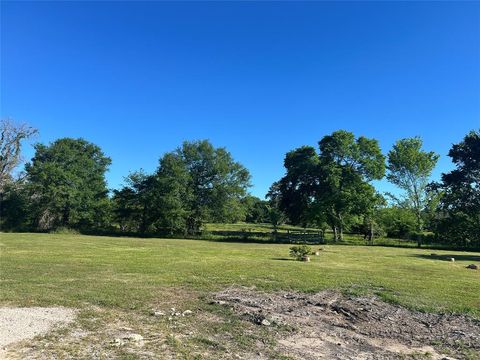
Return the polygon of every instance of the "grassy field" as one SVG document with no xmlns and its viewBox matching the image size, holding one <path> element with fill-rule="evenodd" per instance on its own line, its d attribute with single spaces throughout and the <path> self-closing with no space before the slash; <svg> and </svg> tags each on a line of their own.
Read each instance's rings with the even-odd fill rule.
<svg viewBox="0 0 480 360">
<path fill-rule="evenodd" d="M 468 313 L 480 318 L 480 272 L 464 269 L 467 264 L 480 261 L 480 253 L 445 251 L 434 251 L 440 257 L 430 257 L 433 250 L 379 247 L 326 245 L 320 255 L 307 264 L 288 259 L 288 245 L 235 243 L 194 240 L 175 240 L 102 237 L 75 235 L 27 234 L 1 234 L 0 246 L 0 302 L 5 305 L 60 305 L 80 307 L 90 304 L 109 308 L 146 309 L 167 289 L 185 289 L 202 293 L 206 293 L 234 285 L 254 286 L 268 291 L 290 289 L 307 292 L 330 289 L 356 293 L 374 293 L 389 301 L 422 310 Z M 445 261 L 450 257 L 455 257 L 455 262 Z"/>
<path fill-rule="evenodd" d="M 242 354 L 244 358 L 293 359 L 277 347 L 279 337 L 287 338 L 294 328 L 280 326 L 266 327 L 257 325 L 229 307 L 212 302 L 212 292 L 245 285 L 268 292 L 282 290 L 313 292 L 325 289 L 336 289 L 348 294 L 375 294 L 387 301 L 426 311 L 466 313 L 480 319 L 480 271 L 464 269 L 467 264 L 480 261 L 480 254 L 449 251 L 435 251 L 436 257 L 431 256 L 432 250 L 409 248 L 325 245 L 319 256 L 313 256 L 310 263 L 293 261 L 288 256 L 289 245 L 261 243 L 240 243 L 216 241 L 106 237 L 77 235 L 0 233 L 0 306 L 64 306 L 79 309 L 74 323 L 29 341 L 17 343 L 10 351 L 15 359 L 73 358 L 78 359 L 105 358 L 126 359 L 216 359 L 235 358 L 234 354 Z M 127 333 L 141 334 L 145 340 L 143 346 L 130 341 L 120 346 L 115 342 Z M 477 354 L 460 342 L 454 351 L 466 359 L 478 359 Z M 173 316 L 173 312 L 191 310 L 192 316 Z M 156 310 L 162 311 L 166 316 L 152 316 Z M 455 263 L 445 260 L 455 256 Z M 414 359 L 431 359 L 426 356 Z"/>
</svg>

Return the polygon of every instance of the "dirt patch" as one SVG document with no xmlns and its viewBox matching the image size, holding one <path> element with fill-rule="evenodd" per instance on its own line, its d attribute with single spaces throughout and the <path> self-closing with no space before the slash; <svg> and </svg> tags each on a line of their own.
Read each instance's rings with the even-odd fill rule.
<svg viewBox="0 0 480 360">
<path fill-rule="evenodd" d="M 73 321 L 75 316 L 75 311 L 71 309 L 56 307 L 47 308 L 37 307 L 23 308 L 5 307 L 0 309 L 0 359 L 4 356 L 7 346 L 22 340 L 29 339 L 48 332 L 58 325 L 68 323 Z"/>
<path fill-rule="evenodd" d="M 75 321 L 67 327 L 57 327 L 34 340 L 18 341 L 7 348 L 10 359 L 81 359 L 104 358 L 108 359 L 127 358 L 150 359 L 242 359 L 246 360 L 271 359 L 459 359 L 480 359 L 480 322 L 467 316 L 430 314 L 417 312 L 386 303 L 375 297 L 349 297 L 337 292 L 329 291 L 313 294 L 290 292 L 264 293 L 248 288 L 231 288 L 214 294 L 164 289 L 149 306 L 136 309 L 125 309 L 88 306 L 75 312 Z"/>
<path fill-rule="evenodd" d="M 300 359 L 389 359 L 422 358 L 429 359 L 480 358 L 480 322 L 467 316 L 443 314 L 434 314 L 418 312 L 386 303 L 375 297 L 348 297 L 337 292 L 327 291 L 314 294 L 302 294 L 290 292 L 264 293 L 244 288 L 232 288 L 215 294 L 213 302 L 230 307 L 243 318 L 264 327 L 278 328 L 277 339 L 277 349 L 285 355 Z"/>
</svg>

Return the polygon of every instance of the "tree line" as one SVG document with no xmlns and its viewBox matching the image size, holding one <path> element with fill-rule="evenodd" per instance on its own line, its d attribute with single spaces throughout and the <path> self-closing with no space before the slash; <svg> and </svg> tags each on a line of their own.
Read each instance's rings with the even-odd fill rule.
<svg viewBox="0 0 480 360">
<path fill-rule="evenodd" d="M 0 224 L 2 231 L 49 231 L 64 228 L 85 232 L 108 232 L 186 236 L 199 235 L 207 222 L 230 223 L 241 221 L 272 224 L 274 228 L 283 223 L 326 230 L 331 229 L 335 241 L 342 241 L 345 232 L 361 232 L 370 243 L 377 236 L 409 237 L 421 242 L 432 241 L 467 248 L 480 248 L 480 131 L 470 131 L 460 143 L 453 145 L 448 154 L 456 168 L 450 172 L 443 174 L 440 182 L 430 182 L 430 176 L 439 158 L 438 154 L 423 150 L 422 138 L 416 137 L 398 140 L 386 155 L 382 154 L 378 141 L 343 130 L 336 131 L 320 139 L 317 147 L 306 145 L 289 151 L 284 158 L 285 175 L 271 186 L 265 200 L 249 195 L 251 177 L 247 169 L 233 158 L 226 148 L 216 148 L 208 140 L 188 141 L 160 157 L 157 168 L 152 174 L 138 170 L 126 176 L 124 187 L 110 191 L 104 176 L 112 161 L 98 146 L 83 139 L 61 138 L 49 144 L 34 144 L 35 154 L 19 175 L 13 171 L 21 163 L 20 150 L 22 141 L 37 133 L 35 129 L 2 119 L 0 145 Z M 379 193 L 371 183 L 384 177 L 399 189 L 400 196 Z"/>
</svg>

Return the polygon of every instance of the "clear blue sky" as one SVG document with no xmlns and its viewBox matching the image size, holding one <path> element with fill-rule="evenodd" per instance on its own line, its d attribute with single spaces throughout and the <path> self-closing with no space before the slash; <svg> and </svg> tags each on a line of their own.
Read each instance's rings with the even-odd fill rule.
<svg viewBox="0 0 480 360">
<path fill-rule="evenodd" d="M 244 2 L 174 3 L 152 2 L 56 2 L 34 3 L 1 1 L 1 116 L 28 122 L 40 130 L 39 142 L 49 142 L 60 137 L 82 137 L 99 145 L 114 161 L 107 176 L 110 187 L 118 187 L 129 171 L 141 168 L 152 172 L 157 166 L 159 157 L 185 140 L 209 138 L 216 146 L 224 146 L 251 171 L 253 183 L 252 193 L 263 197 L 269 186 L 283 175 L 283 157 L 287 151 L 305 144 L 315 145 L 322 136 L 338 129 L 348 129 L 356 134 L 378 138 L 385 154 L 396 139 L 418 135 L 423 136 L 425 148 L 442 154 L 434 178 L 451 167 L 447 153 L 452 143 L 458 142 L 469 130 L 480 127 L 480 2 L 410 2 L 330 3 Z M 377 184 L 380 190 L 392 190 L 385 181 Z M 25 151 L 28 158 L 33 154 L 29 146 Z"/>
</svg>

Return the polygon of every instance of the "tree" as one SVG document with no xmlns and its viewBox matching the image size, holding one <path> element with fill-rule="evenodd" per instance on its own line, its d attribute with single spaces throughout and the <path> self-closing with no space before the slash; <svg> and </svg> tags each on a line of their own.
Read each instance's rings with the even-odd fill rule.
<svg viewBox="0 0 480 360">
<path fill-rule="evenodd" d="M 18 166 L 21 161 L 21 145 L 23 141 L 35 135 L 38 131 L 26 124 L 17 124 L 7 119 L 3 119 L 0 123 L 0 194 L 8 181 L 13 179 L 12 171 Z"/>
<path fill-rule="evenodd" d="M 155 187 L 156 179 L 154 175 L 147 174 L 142 170 L 131 173 L 127 178 L 127 184 L 134 194 L 134 205 L 137 210 L 134 214 L 138 221 L 138 231 L 143 234 L 151 230 L 155 218 L 154 213 L 156 204 L 155 203 Z"/>
<path fill-rule="evenodd" d="M 287 214 L 291 223 L 305 227 L 312 221 L 312 215 L 315 198 L 314 195 L 319 183 L 318 178 L 319 158 L 314 148 L 310 146 L 303 146 L 287 153 L 285 157 L 284 164 L 286 171 L 286 175 L 277 183 L 273 185 L 270 191 L 270 197 L 274 194 L 278 207 Z"/>
<path fill-rule="evenodd" d="M 0 122 L 0 228 L 3 230 L 22 230 L 27 228 L 28 197 L 25 191 L 25 182 L 20 178 L 15 179 L 14 172 L 15 168 L 22 162 L 21 151 L 22 142 L 30 138 L 37 133 L 37 130 L 25 124 L 18 124 L 8 119 L 2 119 Z"/>
<path fill-rule="evenodd" d="M 431 173 L 437 163 L 439 156 L 433 152 L 427 152 L 422 150 L 422 139 L 417 137 L 398 140 L 388 154 L 388 170 L 387 179 L 405 192 L 402 203 L 414 213 L 416 218 L 416 231 L 421 232 L 423 228 L 423 224 L 422 213 L 428 202 L 428 198 L 427 187 Z M 419 238 L 419 247 L 420 245 L 420 236 Z"/>
<path fill-rule="evenodd" d="M 397 206 L 393 206 L 385 207 L 378 210 L 377 220 L 379 224 L 384 230 L 388 237 L 397 238 L 408 238 L 411 233 L 415 231 L 416 227 L 416 217 L 410 210 L 403 207 Z"/>
<path fill-rule="evenodd" d="M 187 220 L 190 215 L 191 208 L 190 205 L 195 200 L 192 198 L 193 193 L 189 187 L 191 179 L 188 170 L 180 153 L 176 152 L 171 152 L 164 155 L 160 160 L 160 164 L 156 174 L 158 189 L 158 203 L 156 215 L 159 229 L 170 234 L 180 233 L 187 234 L 189 230 L 187 228 Z"/>
<path fill-rule="evenodd" d="M 142 170 L 130 173 L 125 179 L 126 184 L 121 190 L 115 190 L 112 198 L 114 206 L 113 212 L 114 216 L 122 231 L 130 230 L 137 231 L 143 234 L 152 230 L 153 224 L 155 220 L 155 209 L 156 205 L 154 195 L 156 178 L 152 175 L 148 175 Z"/>
<path fill-rule="evenodd" d="M 285 159 L 286 175 L 279 181 L 280 207 L 288 216 L 293 223 L 305 225 L 309 223 L 321 224 L 326 223 L 332 228 L 335 240 L 342 240 L 344 228 L 351 217 L 366 214 L 374 205 L 378 198 L 374 188 L 369 182 L 374 179 L 381 179 L 385 171 L 385 160 L 376 140 L 363 137 L 356 138 L 353 134 L 344 130 L 340 130 L 322 138 L 319 144 L 319 154 L 315 152 L 314 148 L 307 146 L 302 147 L 288 153 Z"/>
<path fill-rule="evenodd" d="M 245 221 L 249 223 L 265 223 L 269 222 L 268 203 L 267 201 L 259 199 L 259 198 L 254 196 L 248 195 L 242 201 L 244 209 L 245 215 Z"/>
<path fill-rule="evenodd" d="M 121 232 L 132 231 L 138 231 L 138 224 L 136 220 L 136 215 L 138 212 L 137 203 L 134 191 L 129 187 L 124 187 L 119 190 L 113 190 L 112 203 L 113 220 L 117 223 L 120 228 Z"/>
<path fill-rule="evenodd" d="M 363 222 L 364 232 L 365 238 L 369 244 L 373 244 L 374 237 L 376 236 L 383 235 L 383 230 L 379 223 L 380 211 L 381 207 L 386 204 L 385 200 L 383 196 L 377 193 L 376 192 L 373 196 L 369 196 L 366 202 L 363 203 L 364 207 L 359 211 L 363 213 Z"/>
<path fill-rule="evenodd" d="M 480 136 L 480 132 L 476 131 L 472 131 L 464 137 L 463 141 L 458 144 L 453 145 L 448 154 L 457 168 L 450 172 L 442 174 L 442 180 L 440 184 L 434 184 L 433 188 L 437 190 L 441 195 L 438 210 L 438 217 L 437 230 L 440 240 L 458 246 L 480 248 Z"/>
<path fill-rule="evenodd" d="M 268 200 L 267 210 L 269 221 L 272 225 L 273 229 L 273 240 L 275 241 L 277 240 L 278 230 L 279 226 L 283 224 L 287 219 L 287 217 L 281 206 L 283 194 L 280 186 L 280 182 L 274 182 L 270 188 L 266 196 Z"/>
<path fill-rule="evenodd" d="M 29 225 L 29 215 L 30 211 L 29 206 L 29 197 L 26 191 L 25 181 L 21 179 L 14 181 L 8 181 L 4 186 L 2 190 L 0 205 L 0 231 L 26 231 L 30 230 Z"/>
<path fill-rule="evenodd" d="M 37 226 L 42 229 L 49 229 L 61 226 L 75 228 L 96 227 L 100 225 L 102 221 L 101 216 L 107 201 L 108 192 L 104 175 L 111 162 L 110 158 L 106 157 L 98 146 L 82 139 L 63 138 L 57 140 L 49 145 L 35 144 L 36 152 L 31 162 L 26 165 L 26 170 L 33 214 L 36 220 Z"/>
<path fill-rule="evenodd" d="M 214 148 L 210 142 L 204 141 L 184 142 L 182 146 L 173 152 L 165 154 L 160 160 L 160 165 L 156 174 L 158 185 L 159 207 L 160 211 L 159 220 L 164 223 L 173 219 L 174 223 L 167 226 L 172 230 L 181 227 L 189 234 L 197 234 L 205 221 L 222 222 L 236 221 L 238 217 L 238 211 L 241 207 L 241 201 L 246 195 L 246 191 L 250 184 L 250 176 L 247 170 L 239 163 L 234 161 L 230 153 L 224 148 Z"/>
<path fill-rule="evenodd" d="M 320 184 L 317 200 L 324 208 L 327 215 L 327 221 L 333 229 L 336 240 L 343 240 L 343 230 L 347 216 L 366 214 L 367 209 L 375 205 L 377 198 L 376 191 L 369 181 L 383 178 L 385 170 L 385 159 L 380 150 L 377 140 L 360 137 L 356 139 L 353 133 L 341 130 L 333 133 L 329 136 L 325 136 L 319 143 L 320 151 L 320 167 L 323 178 Z"/>
</svg>

